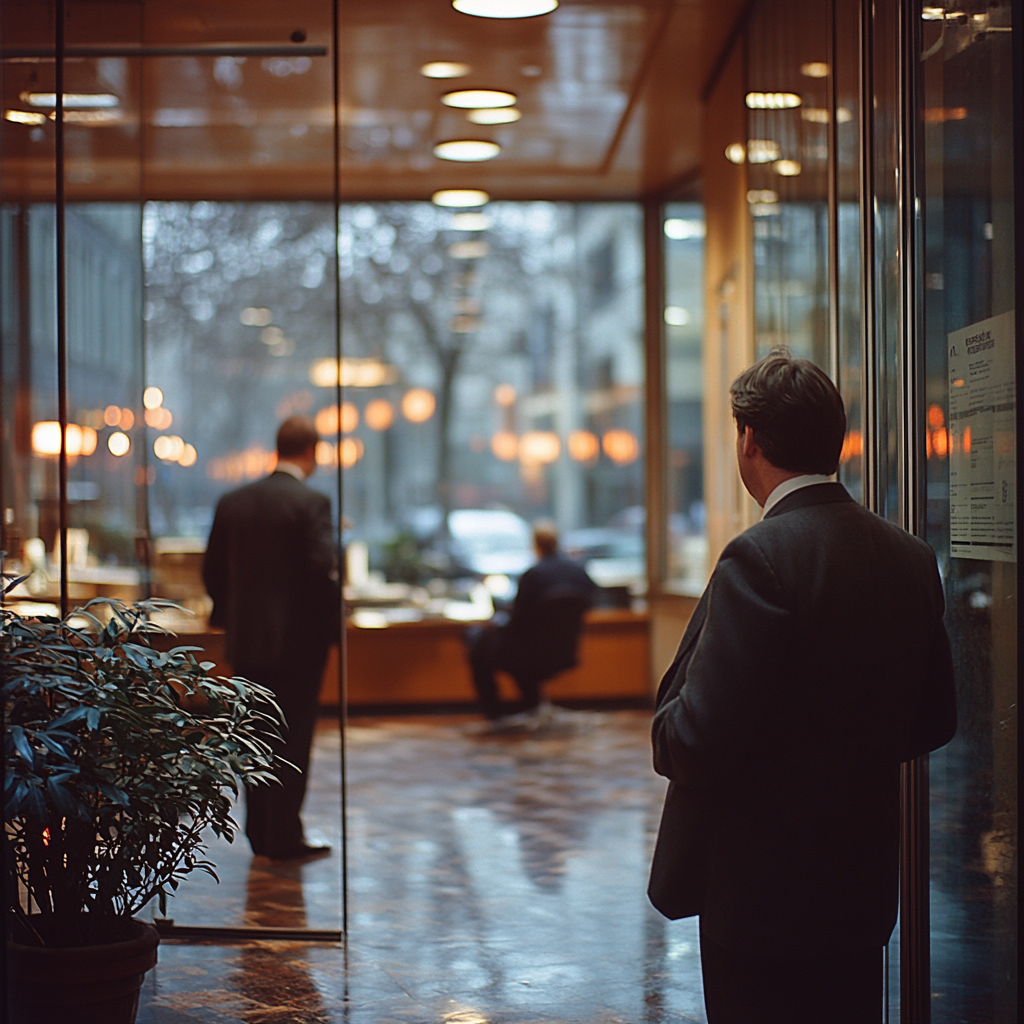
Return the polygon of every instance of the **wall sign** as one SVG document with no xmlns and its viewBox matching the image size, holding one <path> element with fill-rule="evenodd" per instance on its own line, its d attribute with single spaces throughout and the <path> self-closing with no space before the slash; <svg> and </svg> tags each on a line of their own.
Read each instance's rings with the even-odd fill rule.
<svg viewBox="0 0 1024 1024">
<path fill-rule="evenodd" d="M 1015 459 L 1015 386 L 1014 311 L 1008 312 L 948 334 L 950 450 L 950 536 L 952 557 L 1016 562 Z"/>
</svg>

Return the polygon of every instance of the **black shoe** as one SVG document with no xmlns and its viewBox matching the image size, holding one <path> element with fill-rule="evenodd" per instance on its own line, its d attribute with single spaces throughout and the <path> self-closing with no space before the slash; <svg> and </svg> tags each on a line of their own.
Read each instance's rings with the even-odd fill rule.
<svg viewBox="0 0 1024 1024">
<path fill-rule="evenodd" d="M 269 855 L 270 859 L 276 861 L 286 861 L 327 856 L 333 851 L 331 845 L 312 845 L 303 843 L 298 846 L 284 851 L 275 851 Z"/>
</svg>

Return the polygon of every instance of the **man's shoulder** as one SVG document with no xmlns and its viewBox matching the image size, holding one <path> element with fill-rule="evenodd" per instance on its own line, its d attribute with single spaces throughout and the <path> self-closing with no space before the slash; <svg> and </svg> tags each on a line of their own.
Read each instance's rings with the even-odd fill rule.
<svg viewBox="0 0 1024 1024">
<path fill-rule="evenodd" d="M 791 551 L 810 551 L 833 544 L 841 546 L 854 558 L 860 548 L 902 553 L 907 558 L 934 562 L 934 553 L 925 541 L 853 500 L 838 502 L 806 504 L 763 519 L 739 535 L 732 543 L 756 548 L 770 561 L 780 555 L 788 557 Z"/>
</svg>

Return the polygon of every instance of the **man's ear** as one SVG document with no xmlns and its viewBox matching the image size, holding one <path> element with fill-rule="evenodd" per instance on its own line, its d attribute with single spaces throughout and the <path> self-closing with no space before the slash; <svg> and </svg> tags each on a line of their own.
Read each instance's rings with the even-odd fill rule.
<svg viewBox="0 0 1024 1024">
<path fill-rule="evenodd" d="M 746 425 L 743 430 L 741 446 L 742 453 L 745 458 L 753 458 L 760 450 L 755 438 L 754 432 L 751 426 Z"/>
</svg>

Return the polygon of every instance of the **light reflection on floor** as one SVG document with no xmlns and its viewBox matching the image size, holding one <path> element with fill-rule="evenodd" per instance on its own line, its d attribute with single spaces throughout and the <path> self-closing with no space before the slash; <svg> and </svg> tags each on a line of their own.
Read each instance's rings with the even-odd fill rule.
<svg viewBox="0 0 1024 1024">
<path fill-rule="evenodd" d="M 162 944 L 159 964 L 146 981 L 138 1024 L 334 1022 L 450 1022 L 454 1024 L 526 1024 L 530 1022 L 648 1022 L 703 1021 L 695 922 L 665 922 L 647 904 L 643 889 L 664 786 L 649 767 L 648 713 L 625 711 L 560 718 L 545 734 L 485 737 L 471 717 L 355 719 L 349 732 L 349 948 L 279 941 L 226 946 Z M 250 857 L 242 842 L 215 853 L 223 884 L 191 883 L 169 911 L 177 922 L 332 927 L 339 917 L 339 858 L 283 867 Z M 319 732 L 307 821 L 312 834 L 333 840 L 338 830 L 338 738 L 329 722 Z"/>
</svg>

